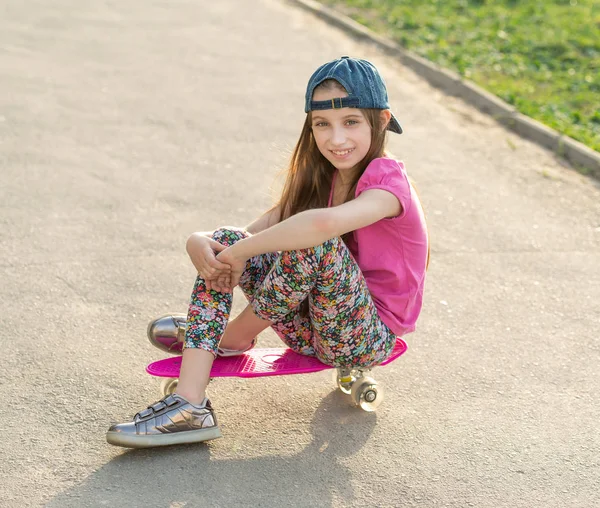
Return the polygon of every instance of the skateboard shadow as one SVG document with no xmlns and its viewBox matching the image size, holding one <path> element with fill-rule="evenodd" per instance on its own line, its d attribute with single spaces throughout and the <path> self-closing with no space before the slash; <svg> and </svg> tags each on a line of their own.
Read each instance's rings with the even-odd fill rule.
<svg viewBox="0 0 600 508">
<path fill-rule="evenodd" d="M 376 424 L 376 414 L 363 412 L 350 405 L 345 397 L 336 390 L 324 398 L 317 409 L 310 426 L 312 442 L 299 453 L 291 456 L 280 456 L 287 444 L 279 442 L 277 448 L 269 450 L 262 457 L 215 459 L 211 457 L 210 445 L 203 443 L 142 450 L 127 450 L 93 473 L 82 483 L 58 495 L 48 503 L 47 507 L 114 506 L 180 507 L 207 506 L 223 507 L 236 506 L 328 506 L 353 503 L 353 471 L 345 466 L 343 459 L 357 453 L 366 443 Z M 258 432 L 252 439 L 265 440 L 264 436 Z M 248 425 L 254 424 L 250 415 Z"/>
</svg>

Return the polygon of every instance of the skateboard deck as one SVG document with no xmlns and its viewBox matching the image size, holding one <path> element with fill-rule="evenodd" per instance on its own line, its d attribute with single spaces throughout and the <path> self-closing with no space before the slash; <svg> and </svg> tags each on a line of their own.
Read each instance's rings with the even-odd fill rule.
<svg viewBox="0 0 600 508">
<path fill-rule="evenodd" d="M 301 355 L 288 348 L 283 347 L 279 348 L 255 348 L 239 356 L 225 357 L 217 357 L 214 361 L 210 377 L 240 377 L 245 378 L 312 373 L 334 368 L 324 364 L 314 357 Z M 182 356 L 175 356 L 151 363 L 147 366 L 146 370 L 150 375 L 160 377 L 179 378 Z M 391 356 L 379 365 L 385 365 L 396 359 L 406 351 L 407 347 L 403 340 L 398 339 Z"/>
</svg>

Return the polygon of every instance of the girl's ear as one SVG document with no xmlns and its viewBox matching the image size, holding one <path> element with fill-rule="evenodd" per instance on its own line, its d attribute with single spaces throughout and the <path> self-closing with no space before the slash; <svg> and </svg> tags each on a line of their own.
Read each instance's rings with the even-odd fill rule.
<svg viewBox="0 0 600 508">
<path fill-rule="evenodd" d="M 392 115 L 390 110 L 386 109 L 380 112 L 380 116 L 382 127 L 382 131 L 386 130 L 389 123 Z"/>
</svg>

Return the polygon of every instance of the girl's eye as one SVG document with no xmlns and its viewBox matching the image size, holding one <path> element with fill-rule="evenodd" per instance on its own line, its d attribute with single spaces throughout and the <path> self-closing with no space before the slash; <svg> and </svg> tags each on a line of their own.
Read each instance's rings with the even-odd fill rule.
<svg viewBox="0 0 600 508">
<path fill-rule="evenodd" d="M 353 125 L 358 124 L 358 122 L 354 120 L 348 120 L 347 123 L 349 125 Z"/>
<path fill-rule="evenodd" d="M 322 127 L 327 125 L 327 123 L 325 122 L 319 122 L 314 125 L 317 127 Z"/>
</svg>

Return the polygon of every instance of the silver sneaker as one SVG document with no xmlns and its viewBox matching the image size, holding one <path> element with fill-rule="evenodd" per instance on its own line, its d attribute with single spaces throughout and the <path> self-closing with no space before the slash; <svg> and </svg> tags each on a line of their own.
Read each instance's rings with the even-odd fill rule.
<svg viewBox="0 0 600 508">
<path fill-rule="evenodd" d="M 152 345 L 168 353 L 182 355 L 187 323 L 187 316 L 184 314 L 169 314 L 157 318 L 149 323 L 147 330 L 147 335 L 149 340 Z M 256 337 L 249 346 L 243 350 L 235 350 L 222 348 L 218 348 L 217 355 L 221 357 L 237 356 L 246 352 L 255 347 L 257 341 Z"/>
<path fill-rule="evenodd" d="M 182 354 L 185 337 L 187 317 L 185 314 L 175 314 L 171 315 L 165 315 L 155 319 L 148 324 L 147 331 L 147 335 L 149 340 L 152 345 L 168 353 L 177 354 Z"/>
<path fill-rule="evenodd" d="M 134 448 L 143 448 L 200 442 L 222 437 L 221 433 L 217 425 L 217 420 L 209 400 L 206 397 L 200 405 L 194 405 L 178 394 L 173 394 L 165 397 L 156 403 L 136 414 L 131 422 L 112 425 L 107 432 L 106 438 L 108 443 L 118 446 Z"/>
</svg>

